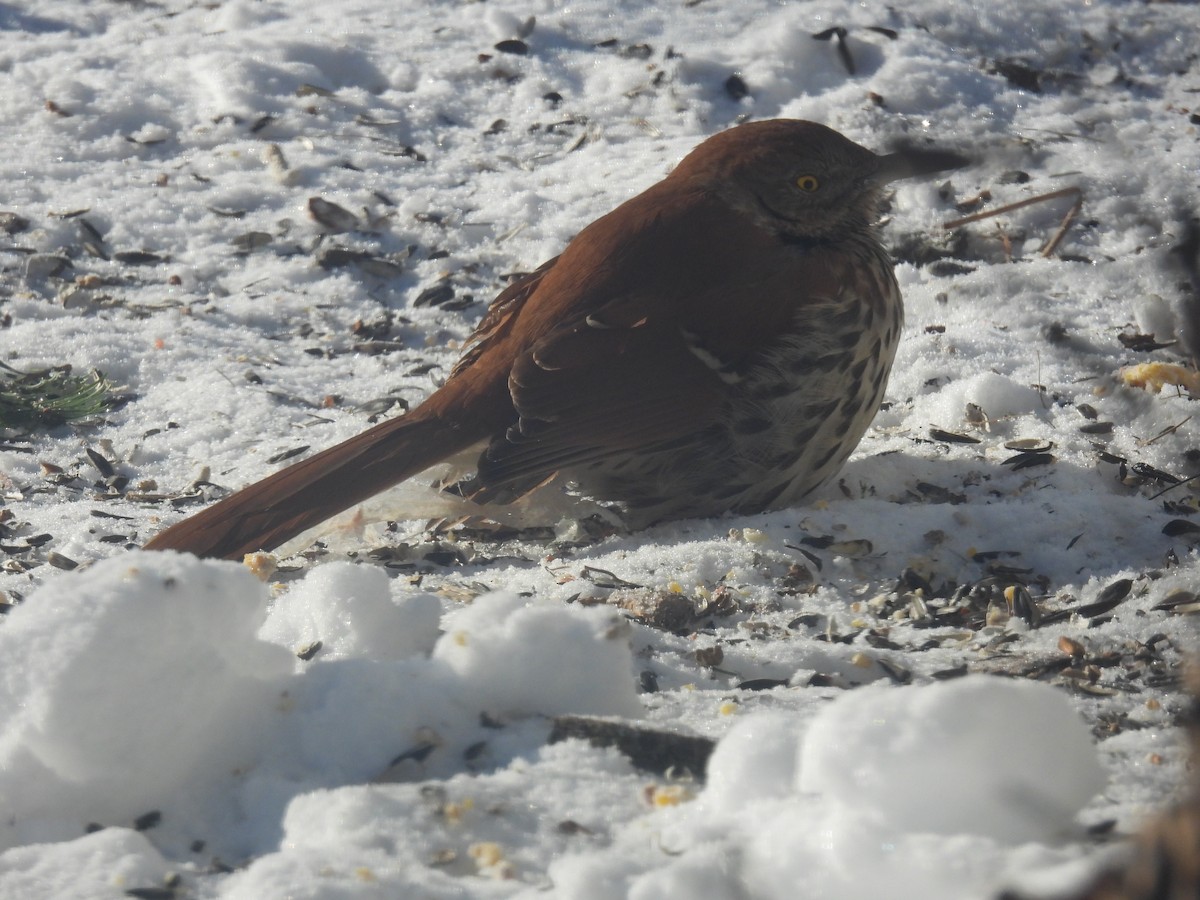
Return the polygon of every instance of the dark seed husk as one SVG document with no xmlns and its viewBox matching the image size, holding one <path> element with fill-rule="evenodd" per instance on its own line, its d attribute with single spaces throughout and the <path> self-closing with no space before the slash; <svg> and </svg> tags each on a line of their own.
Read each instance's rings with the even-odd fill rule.
<svg viewBox="0 0 1200 900">
<path fill-rule="evenodd" d="M 980 439 L 969 435 L 952 432 L 947 430 L 935 427 L 931 427 L 929 431 L 929 437 L 933 440 L 948 443 L 977 444 L 981 442 Z"/>
<path fill-rule="evenodd" d="M 498 42 L 494 47 L 499 52 L 516 55 L 527 55 L 529 51 L 529 46 L 523 41 L 516 39 L 509 39 Z"/>
<path fill-rule="evenodd" d="M 136 250 L 134 251 L 121 251 L 114 254 L 114 259 L 119 262 L 129 265 L 155 265 L 166 261 L 168 257 L 147 251 Z"/>
<path fill-rule="evenodd" d="M 1039 438 L 1024 438 L 1009 441 L 1004 444 L 1005 449 L 1022 452 L 1029 453 L 1039 452 L 1043 453 L 1048 451 L 1054 447 L 1053 442 Z"/>
<path fill-rule="evenodd" d="M 0 231 L 10 235 L 22 232 L 26 230 L 30 227 L 30 221 L 17 213 L 4 211 L 6 212 L 0 212 Z"/>
<path fill-rule="evenodd" d="M 159 810 L 153 810 L 137 817 L 134 821 L 133 826 L 136 831 L 145 831 L 155 827 L 161 822 L 162 814 Z"/>
<path fill-rule="evenodd" d="M 287 460 L 307 451 L 311 445 L 302 445 L 281 452 L 268 458 L 267 462 L 273 464 Z"/>
<path fill-rule="evenodd" d="M 415 307 L 442 306 L 454 298 L 454 290 L 452 286 L 443 282 L 422 291 L 413 302 Z"/>
<path fill-rule="evenodd" d="M 750 94 L 749 88 L 745 81 L 737 74 L 733 74 L 728 77 L 724 84 L 725 91 L 730 98 L 735 101 L 739 101 Z"/>
<path fill-rule="evenodd" d="M 1184 519 L 1173 519 L 1166 524 L 1162 530 L 1163 534 L 1171 537 L 1195 534 L 1200 531 L 1200 524 L 1195 523 Z"/>
<path fill-rule="evenodd" d="M 57 552 L 51 551 L 47 555 L 46 562 L 50 565 L 61 570 L 68 571 L 72 570 L 78 567 L 79 563 Z"/>
<path fill-rule="evenodd" d="M 1178 607 L 1192 605 L 1196 600 L 1196 596 L 1193 592 L 1182 590 L 1172 594 L 1153 607 L 1154 610 L 1172 610 Z"/>
<path fill-rule="evenodd" d="M 785 679 L 758 678 L 740 682 L 736 687 L 741 690 L 756 691 L 770 690 L 779 687 L 785 687 L 790 683 Z"/>
<path fill-rule="evenodd" d="M 1108 584 L 1099 594 L 1097 600 L 1092 603 L 1077 608 L 1073 611 L 1082 617 L 1091 618 L 1104 614 L 1114 608 L 1127 598 L 1132 588 L 1132 579 L 1121 579 Z"/>
<path fill-rule="evenodd" d="M 111 462 L 98 452 L 90 448 L 85 448 L 85 452 L 88 457 L 97 470 L 105 477 L 111 477 L 116 474 L 114 466 Z"/>
<path fill-rule="evenodd" d="M 338 233 L 357 230 L 360 226 L 359 218 L 353 213 L 337 204 L 318 197 L 313 197 L 308 200 L 307 207 L 311 217 L 329 232 Z"/>
<path fill-rule="evenodd" d="M 1036 466 L 1049 464 L 1054 462 L 1055 458 L 1052 454 L 1041 452 L 1030 452 L 1028 453 L 1019 453 L 1003 461 L 1003 465 L 1010 465 L 1013 471 L 1016 471 Z"/>
</svg>

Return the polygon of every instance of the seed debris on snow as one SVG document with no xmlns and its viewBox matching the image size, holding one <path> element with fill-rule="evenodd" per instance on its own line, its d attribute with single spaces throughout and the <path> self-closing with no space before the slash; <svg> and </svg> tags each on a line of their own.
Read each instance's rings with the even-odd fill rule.
<svg viewBox="0 0 1200 900">
<path fill-rule="evenodd" d="M 172 96 L 180 128 L 123 120 L 113 130 L 123 158 L 113 169 L 97 145 L 93 183 L 46 176 L 41 200 L 11 201 L 0 228 L 10 239 L 0 325 L 27 359 L 48 344 L 78 348 L 77 368 L 110 341 L 122 384 L 134 379 L 140 401 L 98 427 L 148 448 L 149 458 L 105 450 L 94 430 L 1 438 L 6 464 L 0 531 L 5 596 L 17 602 L 56 564 L 85 563 L 151 533 L 170 506 L 205 502 L 248 480 L 247 456 L 311 442 L 282 439 L 265 451 L 245 440 L 268 420 L 281 439 L 313 409 L 342 437 L 427 393 L 505 271 L 535 267 L 589 220 L 659 176 L 700 135 L 744 117 L 784 114 L 822 119 L 860 138 L 919 131 L 941 139 L 957 129 L 1000 150 L 973 182 L 930 187 L 967 214 L 1003 212 L 1003 228 L 971 222 L 937 234 L 943 208 L 917 192 L 898 198 L 887 233 L 900 261 L 911 325 L 882 420 L 833 491 L 809 507 L 735 522 L 740 538 L 724 541 L 728 521 L 661 528 L 637 538 L 584 527 L 557 541 L 555 529 L 459 520 L 387 527 L 354 555 L 408 589 L 429 589 L 457 607 L 510 584 L 534 599 L 616 609 L 630 620 L 651 726 L 683 723 L 710 741 L 756 708 L 826 701 L 864 682 L 953 681 L 982 670 L 1067 689 L 1102 743 L 1142 735 L 1151 700 L 1176 716 L 1197 538 L 1187 400 L 1168 379 L 1156 397 L 1119 385 L 1111 376 L 1133 363 L 1190 378 L 1170 333 L 1129 324 L 1140 296 L 1172 286 L 1152 283 L 1162 190 L 1122 153 L 1123 182 L 1098 189 L 1110 104 L 1130 99 L 1120 81 L 1091 80 L 1096 58 L 1174 91 L 1179 79 L 1137 49 L 1171 9 L 1149 9 L 1145 31 L 1101 46 L 1049 10 L 1050 32 L 1069 49 L 1052 63 L 1003 45 L 1015 12 L 990 7 L 978 22 L 930 7 L 931 25 L 866 24 L 855 9 L 817 23 L 786 9 L 756 25 L 737 7 L 688 2 L 683 13 L 704 21 L 704 34 L 631 10 L 611 41 L 612 18 L 577 3 L 576 20 L 505 13 L 500 31 L 473 28 L 468 7 L 430 29 L 411 28 L 366 53 L 404 89 L 337 83 L 314 61 L 278 95 L 267 90 L 246 108 L 199 109 L 187 92 Z M 519 844 L 481 833 L 426 856 L 463 879 L 485 870 L 527 874 Z M 1014 413 L 979 395 L 939 405 L 970 374 L 992 370 L 1037 389 L 1038 409 Z M 233 7 L 167 15 L 155 27 L 169 37 L 179 21 L 215 47 L 263 25 Z M 86 124 L 107 101 L 55 89 L 41 118 L 58 130 Z M 168 217 L 131 202 L 118 216 L 109 197 L 128 172 L 174 197 Z M 1144 167 L 1167 172 L 1183 147 L 1141 106 L 1120 118 L 1153 132 Z M 345 552 L 330 545 L 284 561 L 279 579 L 290 584 Z M 120 341 L 140 326 L 192 342 L 141 354 Z M 974 52 L 919 56 L 949 21 Z M 896 80 L 888 66 L 915 61 L 956 90 L 946 97 L 913 70 Z M 685 790 L 650 792 L 655 808 L 686 812 Z M 305 199 L 315 194 L 340 200 L 304 226 Z M 994 113 L 988 122 L 960 110 L 960 90 Z M 248 137 L 254 147 L 245 178 L 231 150 Z M 945 101 L 930 124 L 914 88 Z M 389 867 L 373 864 L 345 869 L 384 882 Z M 268 38 L 254 52 L 290 73 Z M 90 447 L 116 468 L 106 476 L 80 448 Z M 438 34 L 436 56 L 408 36 Z M 195 27 L 211 13 L 238 27 Z M 1092 123 L 1085 111 L 1099 97 L 1107 114 Z M 1029 283 L 1038 303 L 1014 298 L 1013 289 Z M 125 517 L 95 531 L 96 512 Z M 821 66 L 792 66 L 816 47 Z M 23 292 L 60 303 L 42 310 Z M 186 481 L 201 463 L 218 473 Z M 453 827 L 474 827 L 462 806 Z"/>
</svg>

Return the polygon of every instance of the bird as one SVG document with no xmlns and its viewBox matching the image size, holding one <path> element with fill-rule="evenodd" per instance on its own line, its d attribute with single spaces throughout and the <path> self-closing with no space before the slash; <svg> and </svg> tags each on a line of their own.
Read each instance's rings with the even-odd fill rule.
<svg viewBox="0 0 1200 900">
<path fill-rule="evenodd" d="M 769 119 L 738 124 L 699 143 L 665 178 L 582 229 L 557 256 L 511 283 L 493 300 L 443 384 L 417 407 L 251 484 L 152 537 L 144 549 L 188 551 L 202 557 L 230 558 L 275 549 L 295 536 L 446 459 L 479 447 L 475 470 L 446 489 L 478 503 L 510 503 L 551 482 L 611 509 L 631 531 L 671 519 L 754 513 L 790 506 L 834 476 L 858 444 L 881 405 L 902 329 L 903 305 L 892 262 L 878 235 L 877 222 L 890 183 L 962 167 L 969 159 L 953 151 L 910 145 L 879 155 L 820 123 L 796 119 Z"/>
</svg>

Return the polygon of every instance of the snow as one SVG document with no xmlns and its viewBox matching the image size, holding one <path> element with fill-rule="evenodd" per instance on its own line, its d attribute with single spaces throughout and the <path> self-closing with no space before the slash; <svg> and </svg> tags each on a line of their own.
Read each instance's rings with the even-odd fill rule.
<svg viewBox="0 0 1200 900">
<path fill-rule="evenodd" d="M 11 817 L 2 839 L 5 846 L 74 837 L 82 822 L 120 826 L 157 812 L 156 835 L 163 846 L 185 854 L 200 834 L 209 850 L 233 860 L 271 845 L 289 798 L 318 787 L 412 774 L 396 748 L 411 750 L 422 775 L 445 768 L 482 734 L 481 714 L 497 722 L 566 712 L 631 717 L 640 715 L 626 626 L 612 609 L 530 603 L 518 597 L 492 593 L 447 617 L 439 636 L 426 594 L 414 594 L 393 605 L 385 574 L 343 562 L 316 568 L 267 613 L 269 589 L 238 564 L 203 563 L 185 555 L 136 553 L 101 561 L 88 571 L 53 580 L 10 614 L 0 635 L 9 662 L 0 788 Z M 307 627 L 331 615 L 297 616 L 317 594 L 328 597 L 335 621 L 321 632 L 335 638 L 329 651 L 306 665 L 288 650 L 298 617 Z M 403 620 L 409 612 L 414 628 L 406 633 Z"/>
<path fill-rule="evenodd" d="M 1178 668 L 1196 643 L 1192 617 L 1169 608 L 1200 584 L 1200 559 L 1187 535 L 1162 530 L 1195 514 L 1196 495 L 1161 479 L 1200 472 L 1192 400 L 1182 391 L 1145 392 L 1118 380 L 1123 365 L 1182 359 L 1183 348 L 1128 349 L 1118 336 L 1174 337 L 1184 295 L 1167 253 L 1195 208 L 1200 156 L 1194 11 L 1185 4 L 907 4 L 902 10 L 829 0 L 804 5 L 505 0 L 484 3 L 278 0 L 138 3 L 0 4 L 0 118 L 12 137 L 0 162 L 1 207 L 30 223 L 0 237 L 0 347 L 9 366 L 99 368 L 132 398 L 101 418 L 26 435 L 0 432 L 0 635 L 0 897 L 109 897 L 155 888 L 198 897 L 994 897 L 1005 889 L 1063 897 L 1109 859 L 1104 826 L 1124 835 L 1168 801 L 1186 777 Z M 699 140 L 744 118 L 814 118 L 873 148 L 925 140 L 973 154 L 976 165 L 936 180 L 899 184 L 884 236 L 897 251 L 907 324 L 884 410 L 839 478 L 804 505 L 772 514 L 681 522 L 590 541 L 553 513 L 556 539 L 424 529 L 428 492 L 412 486 L 375 506 L 394 522 L 346 523 L 316 552 L 286 558 L 266 583 L 240 565 L 137 552 L 136 545 L 198 504 L 278 469 L 282 452 L 328 446 L 418 402 L 440 383 L 503 277 L 548 260 L 585 224 L 663 176 Z M 706 772 L 639 768 L 616 747 L 549 739 L 558 717 L 716 741 Z M 1077 187 L 1084 205 L 1054 254 L 1040 256 L 1074 199 L 1065 195 L 943 233 L 958 204 L 989 190 L 983 209 Z M 1006 446 L 1016 440 L 1052 443 L 1049 460 Z M 111 461 L 124 486 L 98 472 L 86 449 Z M 416 300 L 437 285 L 453 292 L 449 304 Z M 949 254 L 918 266 L 916 248 Z M 313 217 L 314 197 L 341 207 Z"/>
<path fill-rule="evenodd" d="M 797 787 L 803 793 L 827 793 L 848 810 L 867 810 L 887 832 L 958 833 L 979 834 L 1003 841 L 1046 840 L 1069 830 L 1073 817 L 1104 785 L 1104 775 L 1090 748 L 1092 738 L 1063 695 L 1032 683 L 1000 681 L 984 676 L 970 676 L 948 683 L 881 691 L 874 686 L 850 694 L 824 711 L 809 727 L 801 754 Z M 939 784 L 938 804 L 929 804 L 928 789 L 930 784 Z"/>
<path fill-rule="evenodd" d="M 259 631 L 259 637 L 299 653 L 320 641 L 321 659 L 350 659 L 364 657 L 379 660 L 398 660 L 428 653 L 435 643 L 440 627 L 441 605 L 435 596 L 425 593 L 392 593 L 390 580 L 381 570 L 342 562 L 333 562 L 315 569 L 290 589 L 274 598 L 270 616 Z M 303 669 L 303 662 L 297 658 L 295 666 Z"/>
<path fill-rule="evenodd" d="M 187 784 L 209 785 L 247 763 L 262 719 L 273 704 L 278 682 L 292 667 L 288 652 L 253 637 L 263 615 L 261 589 L 235 566 L 201 567 L 185 559 L 154 560 L 145 569 L 127 557 L 104 561 L 86 575 L 56 579 L 34 595 L 37 602 L 17 608 L 0 635 L 7 659 L 3 748 L 5 808 L 11 811 L 3 841 L 6 846 L 77 833 L 79 822 L 129 822 Z"/>
</svg>

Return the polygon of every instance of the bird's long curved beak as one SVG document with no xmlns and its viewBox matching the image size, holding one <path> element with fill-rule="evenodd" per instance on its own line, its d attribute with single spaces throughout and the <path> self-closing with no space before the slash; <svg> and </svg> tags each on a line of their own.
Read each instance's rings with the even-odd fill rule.
<svg viewBox="0 0 1200 900">
<path fill-rule="evenodd" d="M 900 148 L 891 153 L 879 156 L 879 166 L 871 179 L 880 185 L 903 179 L 913 177 L 921 177 L 963 167 L 970 164 L 972 160 L 955 152 L 933 148 L 920 148 L 908 146 Z"/>
</svg>

